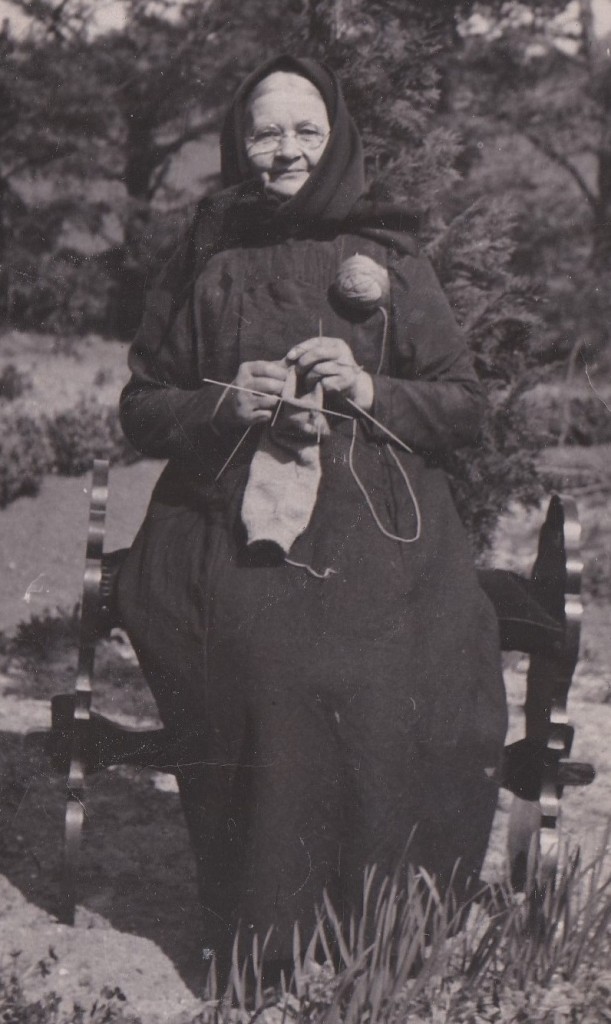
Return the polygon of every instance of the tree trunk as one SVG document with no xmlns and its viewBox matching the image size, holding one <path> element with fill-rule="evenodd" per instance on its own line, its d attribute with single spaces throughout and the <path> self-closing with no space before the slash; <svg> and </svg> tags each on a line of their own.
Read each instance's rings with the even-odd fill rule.
<svg viewBox="0 0 611 1024">
<path fill-rule="evenodd" d="M 6 220 L 6 203 L 8 190 L 6 181 L 0 177 L 0 323 L 7 323 L 9 312 L 9 303 L 10 275 L 7 261 L 8 235 Z"/>
<path fill-rule="evenodd" d="M 309 24 L 308 33 L 310 40 L 324 51 L 328 50 L 341 35 L 348 19 L 348 8 L 351 0 L 309 0 L 308 7 Z"/>
<path fill-rule="evenodd" d="M 150 220 L 150 204 L 153 192 L 153 176 L 156 168 L 155 155 L 155 143 L 152 126 L 146 120 L 132 115 L 125 116 L 126 134 L 125 164 L 123 179 L 128 198 L 128 210 L 123 230 L 123 243 L 112 250 L 106 257 L 105 263 L 113 285 L 106 318 L 108 333 L 122 339 L 128 339 L 133 336 L 141 318 L 146 272 L 141 253 L 143 236 Z"/>
<path fill-rule="evenodd" d="M 597 199 L 592 238 L 591 260 L 595 271 L 605 271 L 611 270 L 611 68 L 609 58 L 609 48 L 611 44 L 611 34 L 608 30 L 606 20 L 596 18 L 591 0 L 580 0 L 580 14 L 586 58 L 590 66 L 593 92 L 599 104 L 601 116 L 601 129 L 597 157 Z M 607 1 L 608 12 L 611 13 L 611 3 Z"/>
<path fill-rule="evenodd" d="M 134 200 L 147 203 L 151 200 L 153 191 L 152 180 L 156 166 L 154 129 L 152 124 L 146 119 L 133 114 L 125 118 L 127 134 L 126 140 L 125 185 L 129 197 Z"/>
<path fill-rule="evenodd" d="M 596 214 L 593 233 L 592 262 L 597 270 L 611 270 L 611 68 L 607 68 L 604 81 L 599 83 L 599 92 L 603 116 L 603 120 L 598 157 L 597 179 L 598 189 L 598 209 Z"/>
<path fill-rule="evenodd" d="M 136 330 L 141 319 L 148 262 L 144 253 L 143 239 L 146 234 L 150 218 L 150 205 L 145 202 L 134 202 L 129 210 L 124 228 L 124 243 L 111 251 L 105 262 L 113 284 L 107 315 L 107 331 L 120 339 L 130 339 Z"/>
</svg>

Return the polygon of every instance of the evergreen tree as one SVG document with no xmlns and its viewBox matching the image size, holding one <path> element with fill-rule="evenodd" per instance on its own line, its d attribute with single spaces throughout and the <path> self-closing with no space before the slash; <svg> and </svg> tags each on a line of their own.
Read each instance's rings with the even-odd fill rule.
<svg viewBox="0 0 611 1024">
<path fill-rule="evenodd" d="M 550 1 L 540 5 L 521 5 L 511 18 L 507 7 L 494 10 L 488 3 L 473 6 L 479 21 L 466 23 L 460 61 L 460 107 L 470 113 L 470 123 L 463 122 L 464 135 L 478 140 L 480 159 L 471 166 L 463 193 L 513 196 L 517 212 L 515 264 L 539 292 L 541 322 L 535 335 L 538 360 L 556 385 L 555 416 L 560 439 L 580 437 L 585 444 L 608 438 L 608 398 L 609 394 L 611 297 L 608 286 L 611 245 L 611 64 L 608 59 L 611 34 L 602 21 L 595 21 L 592 0 L 567 5 Z"/>
<path fill-rule="evenodd" d="M 53 185 L 41 185 L 42 177 L 49 184 L 79 152 L 84 159 L 89 150 L 86 91 L 75 87 L 74 70 L 53 45 L 36 46 L 30 39 L 20 44 L 12 40 L 5 26 L 0 42 L 1 53 L 0 68 L 0 316 L 19 320 L 21 307 L 30 302 L 44 272 L 43 264 L 57 244 L 67 210 L 61 192 Z"/>
<path fill-rule="evenodd" d="M 80 304 L 90 299 L 91 326 L 124 337 L 133 331 L 139 317 L 144 280 L 160 254 L 170 245 L 182 220 L 160 215 L 176 204 L 179 213 L 193 196 L 174 195 L 167 184 L 172 162 L 185 146 L 218 129 L 221 109 L 239 79 L 258 57 L 261 33 L 269 49 L 278 48 L 280 26 L 263 0 L 253 0 L 244 13 L 238 0 L 183 3 L 178 10 L 171 0 L 125 0 L 126 25 L 108 33 L 90 33 L 95 7 L 87 0 L 14 0 L 32 18 L 30 35 L 23 41 L 10 40 L 0 75 L 0 128 L 4 144 L 0 169 L 0 202 L 4 194 L 19 198 L 22 224 L 6 200 L 1 221 L 12 241 L 10 252 L 4 252 L 4 311 L 19 323 L 76 330 L 83 326 Z M 94 237 L 93 255 L 89 260 L 71 242 L 80 233 Z M 34 243 L 37 234 L 34 222 L 44 225 L 43 254 Z M 52 293 L 67 300 L 49 308 L 46 300 Z"/>
</svg>

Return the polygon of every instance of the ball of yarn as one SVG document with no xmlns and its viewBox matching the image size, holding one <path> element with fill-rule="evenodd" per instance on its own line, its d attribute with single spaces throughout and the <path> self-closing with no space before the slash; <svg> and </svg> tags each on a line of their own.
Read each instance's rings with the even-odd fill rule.
<svg viewBox="0 0 611 1024">
<path fill-rule="evenodd" d="M 387 299 L 390 290 L 388 273 L 386 269 L 367 256 L 357 254 L 345 260 L 340 266 L 335 281 L 335 291 L 342 301 L 353 307 L 365 310 L 377 307 Z"/>
</svg>

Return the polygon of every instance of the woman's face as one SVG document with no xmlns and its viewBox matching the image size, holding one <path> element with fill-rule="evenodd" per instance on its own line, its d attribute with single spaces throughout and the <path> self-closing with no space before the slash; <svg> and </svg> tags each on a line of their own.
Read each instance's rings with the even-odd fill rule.
<svg viewBox="0 0 611 1024">
<path fill-rule="evenodd" d="M 326 107 L 321 95 L 313 84 L 299 75 L 277 71 L 258 83 L 247 102 L 248 126 L 245 145 L 251 168 L 263 183 L 267 191 L 285 199 L 293 195 L 301 188 L 320 159 L 327 143 L 330 126 Z"/>
</svg>

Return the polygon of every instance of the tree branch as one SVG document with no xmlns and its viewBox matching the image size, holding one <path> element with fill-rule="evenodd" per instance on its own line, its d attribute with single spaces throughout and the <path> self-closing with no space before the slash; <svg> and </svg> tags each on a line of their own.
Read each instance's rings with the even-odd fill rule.
<svg viewBox="0 0 611 1024">
<path fill-rule="evenodd" d="M 151 197 L 151 199 L 155 196 L 165 179 L 169 170 L 171 163 L 170 157 L 167 157 L 157 168 L 156 172 L 152 175 L 149 189 Z"/>
<path fill-rule="evenodd" d="M 55 7 L 50 0 L 11 0 L 12 4 L 27 17 L 39 25 L 59 43 L 64 43 L 72 41 L 80 36 L 91 18 L 92 12 L 91 6 L 84 0 L 78 8 L 71 12 L 68 8 L 70 0 L 60 0 Z"/>
<path fill-rule="evenodd" d="M 181 133 L 172 141 L 164 144 L 157 144 L 152 151 L 155 158 L 155 166 L 163 162 L 176 153 L 186 144 L 192 141 L 196 141 L 209 131 L 214 121 L 214 114 L 208 121 L 201 123 L 190 128 Z"/>
<path fill-rule="evenodd" d="M 544 141 L 537 136 L 527 131 L 521 133 L 530 141 L 532 145 L 559 166 L 563 168 L 574 180 L 593 211 L 597 213 L 599 209 L 599 198 L 596 193 L 592 190 L 581 173 L 569 159 L 559 152 L 550 144 Z"/>
<path fill-rule="evenodd" d="M 75 152 L 75 147 L 66 145 L 63 149 L 56 148 L 51 152 L 34 157 L 31 155 L 7 168 L 2 173 L 4 178 L 8 179 L 28 170 L 40 169 Z"/>
</svg>

